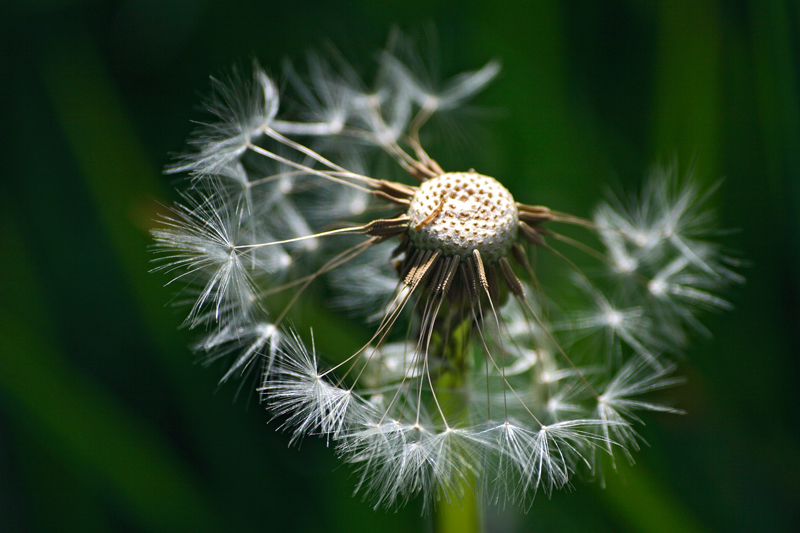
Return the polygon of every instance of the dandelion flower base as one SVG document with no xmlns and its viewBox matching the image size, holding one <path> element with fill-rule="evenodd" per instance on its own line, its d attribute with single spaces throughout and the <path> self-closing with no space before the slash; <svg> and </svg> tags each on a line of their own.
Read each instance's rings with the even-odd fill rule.
<svg viewBox="0 0 800 533">
<path fill-rule="evenodd" d="M 519 217 L 518 209 L 512 195 L 496 179 L 473 172 L 444 173 L 422 183 L 411 201 L 408 212 L 411 218 L 409 226 L 409 238 L 419 250 L 440 250 L 444 257 L 458 255 L 462 259 L 472 256 L 474 250 L 478 250 L 485 262 L 490 264 L 507 255 L 517 238 Z"/>
</svg>

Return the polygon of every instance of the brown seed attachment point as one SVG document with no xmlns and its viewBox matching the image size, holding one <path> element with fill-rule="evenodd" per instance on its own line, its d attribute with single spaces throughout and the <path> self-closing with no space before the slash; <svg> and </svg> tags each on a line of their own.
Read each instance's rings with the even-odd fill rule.
<svg viewBox="0 0 800 533">
<path fill-rule="evenodd" d="M 410 217 L 409 236 L 415 247 L 422 250 L 441 250 L 443 256 L 459 256 L 462 260 L 471 256 L 474 249 L 479 251 L 485 263 L 490 264 L 507 255 L 516 241 L 519 223 L 519 212 L 512 196 L 498 181 L 493 178 L 472 172 L 464 173 L 446 173 L 423 182 L 411 199 L 407 213 Z"/>
</svg>

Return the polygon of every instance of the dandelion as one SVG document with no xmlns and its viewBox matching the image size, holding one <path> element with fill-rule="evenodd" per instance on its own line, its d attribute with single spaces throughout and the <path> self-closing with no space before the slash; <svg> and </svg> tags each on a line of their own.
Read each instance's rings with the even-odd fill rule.
<svg viewBox="0 0 800 533">
<path fill-rule="evenodd" d="M 630 456 L 642 442 L 635 430 L 639 411 L 679 412 L 647 398 L 648 393 L 676 384 L 674 357 L 682 351 L 692 330 L 705 332 L 698 317 L 701 310 L 729 308 L 719 293 L 727 284 L 743 281 L 713 238 L 713 219 L 703 194 L 691 178 L 679 179 L 675 167 L 655 171 L 639 195 L 602 202 L 590 220 L 543 206 L 522 204 L 496 179 L 473 170 L 445 171 L 423 148 L 419 134 L 432 116 L 457 110 L 484 88 L 498 73 L 497 61 L 439 84 L 420 67 L 403 36 L 395 33 L 370 90 L 341 58 L 310 55 L 307 78 L 287 65 L 287 77 L 302 105 L 286 108 L 274 82 L 256 64 L 250 82 L 237 73 L 215 84 L 209 109 L 216 120 L 203 126 L 190 143 L 197 149 L 182 157 L 169 171 L 189 174 L 185 196 L 154 232 L 157 269 L 171 274 L 179 292 L 175 302 L 191 305 L 187 326 L 204 331 L 197 348 L 206 362 L 228 361 L 222 381 L 260 369 L 259 395 L 297 442 L 308 435 L 321 435 L 356 472 L 356 489 L 377 507 L 396 507 L 420 496 L 428 507 L 478 494 L 487 502 L 527 508 L 538 491 L 548 494 L 571 484 L 576 473 L 597 474 L 605 456 Z M 360 349 L 324 360 L 312 338 L 290 329 L 291 310 L 325 281 L 336 294 L 328 303 L 370 323 L 373 333 Z M 532 251 L 554 253 L 586 300 L 585 306 L 571 309 L 537 280 Z M 372 169 L 382 166 L 387 154 L 410 179 L 403 181 L 378 178 Z M 596 263 L 583 272 L 558 250 L 569 246 Z M 565 226 L 576 226 L 586 237 L 579 241 L 560 233 Z"/>
</svg>

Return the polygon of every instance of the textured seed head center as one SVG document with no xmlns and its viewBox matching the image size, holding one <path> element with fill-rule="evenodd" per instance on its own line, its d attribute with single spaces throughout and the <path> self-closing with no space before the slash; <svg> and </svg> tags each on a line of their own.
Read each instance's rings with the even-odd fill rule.
<svg viewBox="0 0 800 533">
<path fill-rule="evenodd" d="M 417 248 L 425 250 L 441 250 L 444 256 L 458 255 L 463 259 L 471 256 L 474 250 L 478 250 L 484 262 L 491 263 L 508 254 L 517 237 L 518 227 L 518 210 L 511 194 L 496 179 L 471 172 L 461 173 L 447 173 L 422 183 L 411 201 L 408 212 L 411 219 L 409 229 L 410 239 Z"/>
</svg>

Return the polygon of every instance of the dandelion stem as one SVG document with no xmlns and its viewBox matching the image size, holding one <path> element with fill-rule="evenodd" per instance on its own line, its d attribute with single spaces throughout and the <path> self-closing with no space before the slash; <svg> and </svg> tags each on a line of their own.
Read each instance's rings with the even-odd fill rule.
<svg viewBox="0 0 800 533">
<path fill-rule="evenodd" d="M 468 415 L 464 406 L 469 402 L 461 401 L 453 401 L 447 397 L 464 393 L 468 388 L 474 357 L 469 345 L 471 332 L 472 317 L 466 314 L 451 330 L 445 338 L 435 337 L 436 350 L 443 350 L 443 360 L 448 361 L 447 370 L 442 372 L 436 383 L 436 388 L 439 392 L 441 408 L 445 409 L 445 415 L 454 423 L 461 423 Z M 435 507 L 434 532 L 459 533 L 477 533 L 482 531 L 481 507 L 477 494 L 477 482 L 474 471 L 465 471 L 460 473 L 459 478 L 453 481 L 453 486 L 446 493 L 440 490 L 439 499 Z"/>
<path fill-rule="evenodd" d="M 481 508 L 475 492 L 474 487 L 468 487 L 475 482 L 471 479 L 462 481 L 464 488 L 464 495 L 458 499 L 453 498 L 449 501 L 443 500 L 439 502 L 434 515 L 434 532 L 439 533 L 479 533 L 483 531 Z"/>
</svg>

